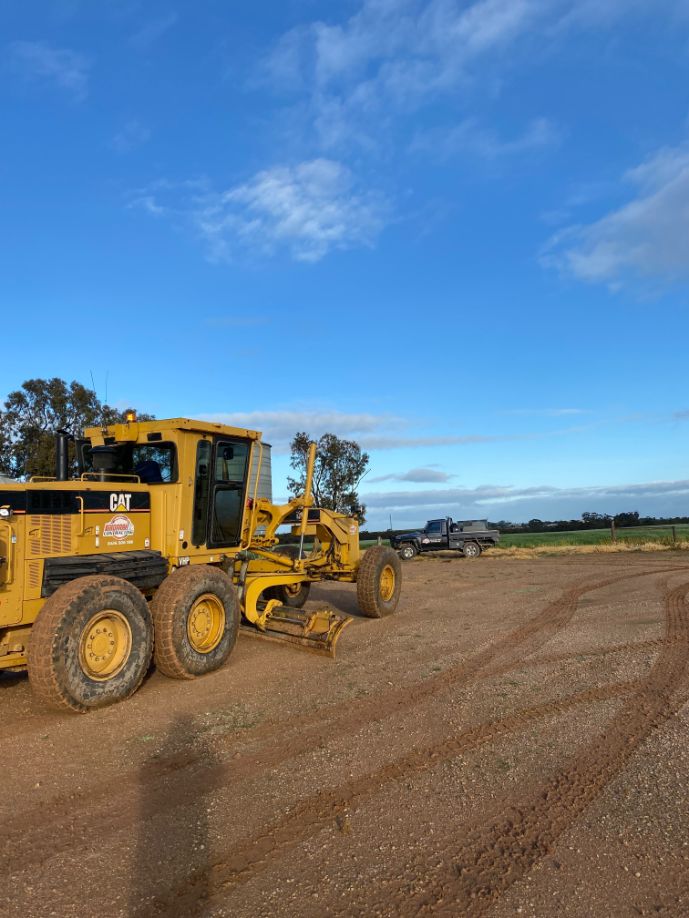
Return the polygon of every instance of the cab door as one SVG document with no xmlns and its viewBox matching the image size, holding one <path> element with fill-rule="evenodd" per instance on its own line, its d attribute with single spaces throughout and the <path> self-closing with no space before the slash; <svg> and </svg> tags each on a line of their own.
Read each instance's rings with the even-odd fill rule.
<svg viewBox="0 0 689 918">
<path fill-rule="evenodd" d="M 244 440 L 219 438 L 212 443 L 212 461 L 208 470 L 210 481 L 205 489 L 208 499 L 207 544 L 209 548 L 232 547 L 240 545 L 247 476 L 247 463 L 250 446 L 249 441 Z"/>
<path fill-rule="evenodd" d="M 249 441 L 230 439 L 219 439 L 214 443 L 213 484 L 211 499 L 211 513 L 209 547 L 232 547 L 240 544 L 247 475 L 247 461 L 249 453 Z"/>
<path fill-rule="evenodd" d="M 441 520 L 430 520 L 427 524 L 424 534 L 423 542 L 425 543 L 426 550 L 438 550 L 446 547 L 447 538 L 446 533 L 446 523 Z"/>
</svg>

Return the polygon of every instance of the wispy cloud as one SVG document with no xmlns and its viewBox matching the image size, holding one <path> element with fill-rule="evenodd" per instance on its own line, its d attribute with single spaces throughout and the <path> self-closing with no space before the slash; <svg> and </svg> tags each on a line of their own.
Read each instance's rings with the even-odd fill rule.
<svg viewBox="0 0 689 918">
<path fill-rule="evenodd" d="M 246 252 L 265 257 L 285 251 L 297 261 L 316 262 L 333 251 L 372 246 L 388 218 L 387 203 L 381 195 L 361 189 L 351 171 L 339 162 L 320 158 L 289 166 L 281 165 L 260 171 L 247 181 L 219 191 L 207 187 L 179 186 L 169 183 L 159 183 L 136 193 L 131 202 L 158 216 L 166 213 L 188 221 L 205 242 L 211 260 L 231 260 Z"/>
<path fill-rule="evenodd" d="M 126 153 L 147 143 L 151 136 L 151 131 L 149 127 L 136 120 L 130 120 L 115 134 L 112 140 L 112 146 L 117 152 Z"/>
<path fill-rule="evenodd" d="M 587 409 L 568 407 L 563 407 L 559 408 L 528 408 L 512 409 L 506 412 L 507 414 L 521 416 L 559 417 L 578 416 L 585 415 L 591 412 Z"/>
<path fill-rule="evenodd" d="M 207 318 L 204 324 L 212 328 L 244 328 L 262 326 L 267 324 L 270 320 L 267 315 L 240 315 L 212 316 Z"/>
<path fill-rule="evenodd" d="M 327 409 L 284 409 L 286 410 L 219 413 L 200 415 L 204 420 L 262 431 L 267 442 L 271 442 L 278 451 L 283 451 L 298 431 L 304 431 L 312 437 L 317 438 L 328 431 L 344 438 L 352 437 L 362 444 L 362 434 L 390 427 L 395 427 L 406 423 L 403 419 L 390 415 L 378 415 L 370 413 L 351 413 Z"/>
<path fill-rule="evenodd" d="M 408 448 L 482 444 L 537 437 L 540 435 L 491 435 L 470 434 L 466 435 L 411 436 L 364 435 L 359 442 L 367 449 L 374 450 L 387 450 Z"/>
<path fill-rule="evenodd" d="M 439 96 L 461 89 L 464 105 L 473 92 L 492 82 L 499 83 L 514 62 L 513 51 L 530 46 L 536 53 L 572 30 L 608 28 L 623 17 L 657 14 L 659 5 L 664 12 L 681 10 L 685 0 L 548 0 L 362 0 L 353 14 L 339 22 L 312 21 L 285 32 L 262 64 L 263 81 L 283 98 L 294 95 L 308 111 L 307 121 L 323 149 L 332 150 L 357 144 L 374 147 L 391 123 L 413 116 L 422 107 L 435 102 Z M 513 140 L 503 140 L 469 121 L 448 138 L 460 149 L 486 149 L 492 157 L 546 146 L 556 141 L 554 127 L 543 119 L 535 121 Z"/>
<path fill-rule="evenodd" d="M 623 179 L 635 188 L 636 194 L 629 202 L 590 224 L 569 227 L 553 236 L 543 254 L 543 263 L 583 281 L 606 284 L 617 287 L 641 280 L 657 282 L 686 281 L 689 277 L 689 143 L 677 147 L 660 150 L 643 163 L 627 172 Z"/>
<path fill-rule="evenodd" d="M 420 483 L 445 483 L 457 476 L 449 474 L 437 469 L 431 468 L 414 468 L 404 473 L 390 474 L 369 479 L 370 484 L 387 481 L 398 481 Z"/>
<path fill-rule="evenodd" d="M 532 121 L 521 134 L 509 139 L 500 138 L 496 131 L 483 126 L 474 119 L 468 119 L 452 127 L 418 134 L 412 143 L 412 150 L 432 154 L 435 158 L 443 159 L 459 154 L 467 154 L 491 161 L 548 148 L 558 144 L 561 138 L 561 132 L 554 123 L 545 118 L 539 118 Z"/>
<path fill-rule="evenodd" d="M 176 25 L 179 19 L 179 14 L 173 10 L 165 14 L 151 20 L 145 24 L 136 32 L 130 37 L 129 42 L 136 50 L 142 51 L 146 51 Z"/>
<path fill-rule="evenodd" d="M 689 495 L 689 480 L 680 480 L 583 487 L 560 488 L 548 485 L 524 487 L 485 485 L 474 488 L 456 488 L 383 492 L 368 492 L 363 496 L 367 507 L 395 511 L 421 507 L 428 509 L 459 506 L 468 507 L 504 507 L 500 512 L 507 512 L 509 506 L 523 500 L 561 501 L 574 499 L 594 501 L 599 504 L 603 500 L 622 499 L 632 501 L 636 499 L 663 496 L 680 496 Z"/>
<path fill-rule="evenodd" d="M 15 41 L 8 46 L 8 62 L 12 71 L 25 80 L 55 86 L 67 92 L 77 101 L 81 101 L 87 96 L 90 63 L 87 57 L 70 49 L 57 47 L 41 41 Z"/>
</svg>

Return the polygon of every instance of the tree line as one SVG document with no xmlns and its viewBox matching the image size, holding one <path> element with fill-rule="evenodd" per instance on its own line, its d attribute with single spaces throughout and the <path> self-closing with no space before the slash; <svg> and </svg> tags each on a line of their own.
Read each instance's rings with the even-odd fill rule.
<svg viewBox="0 0 689 918">
<path fill-rule="evenodd" d="M 101 401 L 93 390 L 76 381 L 70 383 L 56 377 L 48 379 L 29 379 L 18 389 L 9 394 L 0 413 L 0 474 L 13 479 L 24 479 L 33 476 L 53 476 L 55 468 L 55 432 L 65 430 L 79 438 L 86 427 L 108 425 L 124 421 L 125 413 Z M 364 520 L 365 507 L 359 499 L 358 486 L 369 466 L 369 457 L 355 441 L 342 439 L 331 433 L 326 433 L 318 440 L 313 482 L 313 496 L 318 506 Z M 290 444 L 290 465 L 294 474 L 288 478 L 288 490 L 293 496 L 303 493 L 306 477 L 308 450 L 311 437 L 305 432 L 297 432 Z M 154 416 L 140 413 L 139 420 L 151 420 Z M 76 470 L 75 455 L 72 449 L 72 471 Z"/>
<path fill-rule="evenodd" d="M 48 379 L 29 379 L 18 389 L 9 394 L 0 413 L 0 474 L 16 479 L 38 476 L 53 476 L 55 469 L 55 432 L 65 429 L 76 437 L 80 437 L 85 427 L 117 423 L 124 420 L 124 412 L 102 402 L 94 391 L 75 381 L 69 382 L 55 377 Z M 140 419 L 150 419 L 151 415 L 139 415 Z M 74 468 L 74 455 L 71 459 Z"/>
</svg>

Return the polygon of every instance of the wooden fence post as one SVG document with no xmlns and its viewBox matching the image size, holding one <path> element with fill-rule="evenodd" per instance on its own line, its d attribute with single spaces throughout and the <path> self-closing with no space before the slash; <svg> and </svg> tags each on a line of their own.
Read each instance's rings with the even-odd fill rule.
<svg viewBox="0 0 689 918">
<path fill-rule="evenodd" d="M 674 524 L 672 527 L 672 537 L 673 543 L 676 543 L 677 539 L 676 538 L 676 528 Z"/>
<path fill-rule="evenodd" d="M 611 538 L 613 543 L 616 543 L 617 539 L 615 522 L 614 518 L 611 518 L 610 529 L 611 527 Z"/>
</svg>

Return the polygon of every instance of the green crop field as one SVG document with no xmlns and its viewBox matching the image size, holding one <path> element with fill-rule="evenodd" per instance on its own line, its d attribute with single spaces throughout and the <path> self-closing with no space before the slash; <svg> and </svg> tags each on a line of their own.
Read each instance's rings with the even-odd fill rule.
<svg viewBox="0 0 689 918">
<path fill-rule="evenodd" d="M 517 547 L 522 548 L 533 548 L 549 546 L 603 545 L 609 544 L 612 542 L 610 528 L 591 530 L 553 532 L 543 533 L 503 533 L 497 546 L 497 550 Z M 689 524 L 678 524 L 674 526 L 626 527 L 617 530 L 617 542 L 640 543 L 657 541 L 661 543 L 673 543 L 673 527 L 675 536 L 678 541 L 689 541 Z M 376 544 L 376 540 L 361 540 L 361 549 Z M 383 544 L 389 545 L 388 540 L 383 540 Z"/>
</svg>

